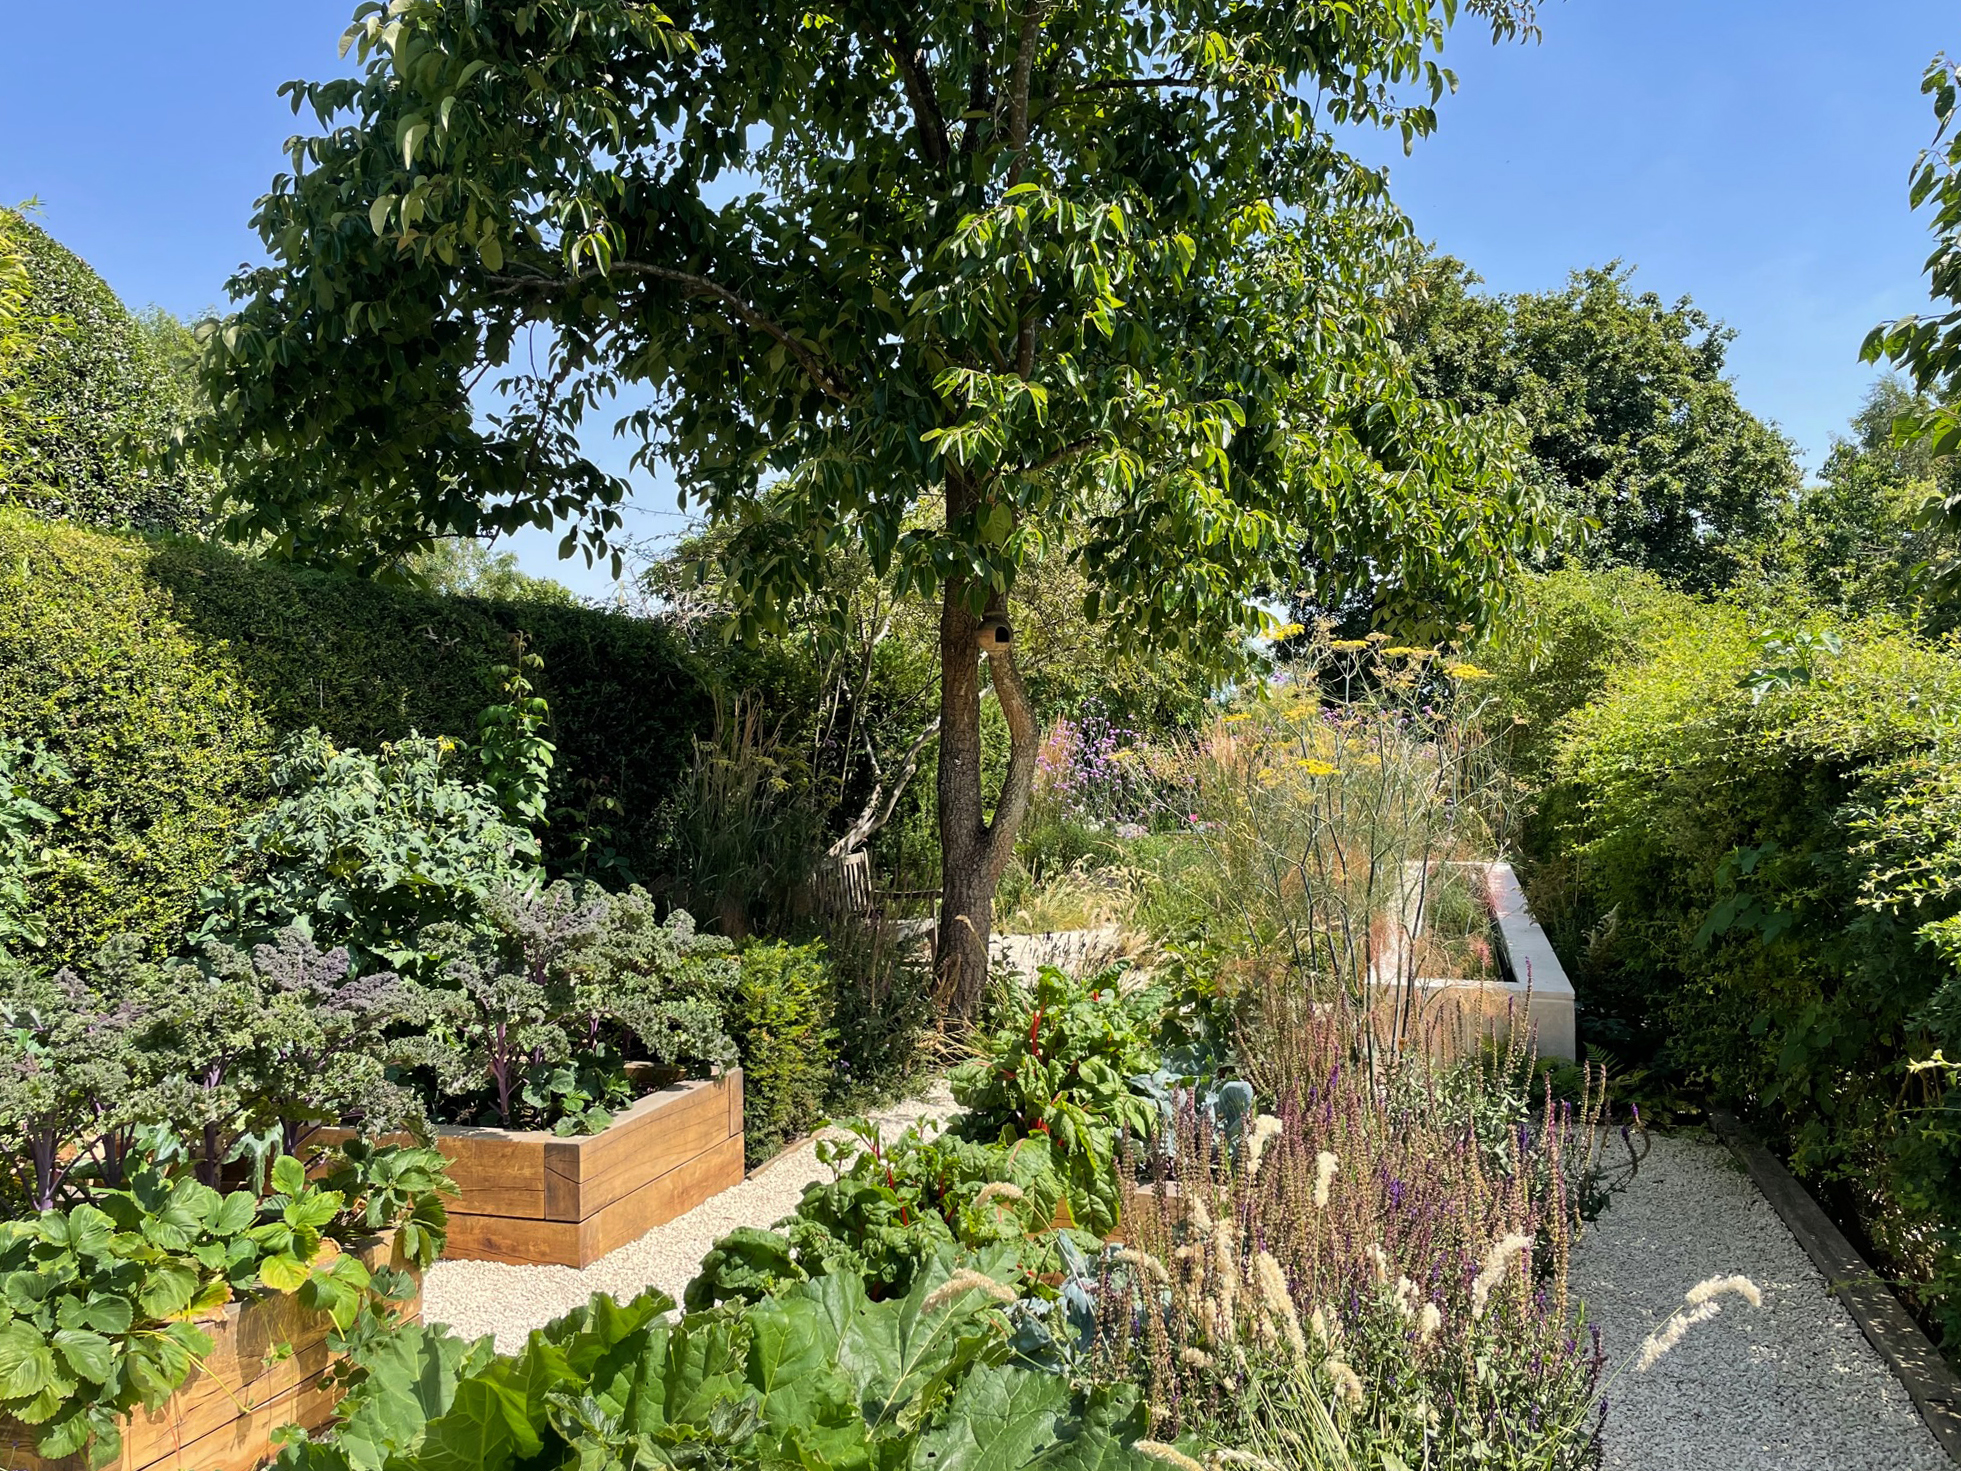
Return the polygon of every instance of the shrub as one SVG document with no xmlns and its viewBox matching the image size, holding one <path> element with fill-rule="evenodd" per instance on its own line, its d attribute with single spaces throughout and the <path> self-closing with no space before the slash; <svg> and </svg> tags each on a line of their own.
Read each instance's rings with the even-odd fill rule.
<svg viewBox="0 0 1961 1471">
<path fill-rule="evenodd" d="M 215 482 L 205 471 L 157 464 L 145 454 L 162 450 L 196 405 L 187 375 L 175 371 L 159 335 L 134 319 L 96 272 L 35 225 L 2 209 L 9 243 L 24 255 L 27 282 L 20 315 L 29 326 L 27 350 L 0 371 L 0 503 L 98 527 L 184 531 L 205 523 Z"/>
<path fill-rule="evenodd" d="M 324 944 L 348 946 L 355 956 L 413 972 L 438 958 L 422 955 L 418 937 L 437 922 L 475 926 L 485 901 L 497 890 L 526 882 L 534 873 L 539 849 L 529 829 L 508 822 L 491 787 L 468 777 L 470 757 L 448 739 L 410 735 L 370 756 L 355 748 L 338 749 L 314 729 L 288 740 L 269 772 L 278 800 L 239 825 L 225 863 L 234 880 L 201 896 L 209 910 L 201 936 L 236 935 L 253 942 L 294 925 Z"/>
<path fill-rule="evenodd" d="M 825 943 L 833 980 L 832 1026 L 838 1038 L 836 1069 L 826 1104 L 832 1111 L 861 1109 L 883 1103 L 903 1093 L 919 1072 L 921 1039 L 936 1017 L 930 964 L 918 946 L 909 946 L 889 925 L 844 916 L 826 926 Z"/>
<path fill-rule="evenodd" d="M 1961 1343 L 1961 1099 L 1938 1070 L 1909 1071 L 1911 1062 L 1961 1041 L 1961 983 L 1948 942 L 1961 907 L 1961 786 L 1956 714 L 1961 711 L 1961 656 L 1884 619 L 1847 622 L 1823 615 L 1766 614 L 1719 604 L 1692 609 L 1648 638 L 1643 659 L 1622 666 L 1567 726 L 1539 823 L 1533 897 L 1572 961 L 1588 1041 L 1756 1114 L 1794 1164 L 1854 1217 Z"/>
<path fill-rule="evenodd" d="M 741 978 L 730 1020 L 744 1071 L 744 1117 L 747 1155 L 752 1166 L 769 1157 L 789 1141 L 810 1131 L 823 1119 L 833 1080 L 839 1040 L 833 1024 L 836 990 L 826 948 L 821 941 L 799 945 L 771 942 L 749 944 L 740 952 Z"/>
<path fill-rule="evenodd" d="M 56 859 L 27 881 L 34 910 L 48 917 L 47 956 L 56 964 L 78 962 L 115 934 L 136 933 L 159 955 L 189 927 L 201 891 L 219 882 L 237 823 L 274 798 L 268 771 L 281 740 L 310 728 L 369 753 L 416 730 L 433 739 L 474 742 L 492 667 L 508 662 L 511 633 L 522 629 L 545 665 L 534 681 L 550 705 L 555 758 L 544 859 L 553 871 L 586 871 L 595 860 L 590 823 L 608 827 L 603 843 L 631 876 L 659 871 L 671 794 L 712 714 L 708 669 L 659 624 L 565 605 L 449 599 L 245 558 L 199 541 L 107 535 L 0 510 L 0 738 L 42 750 L 72 774 L 56 800 L 33 793 L 62 819 L 45 834 Z"/>
</svg>

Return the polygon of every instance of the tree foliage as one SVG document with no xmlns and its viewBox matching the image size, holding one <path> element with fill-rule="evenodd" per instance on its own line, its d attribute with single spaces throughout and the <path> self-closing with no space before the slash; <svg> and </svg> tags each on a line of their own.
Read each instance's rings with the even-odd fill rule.
<svg viewBox="0 0 1961 1471">
<path fill-rule="evenodd" d="M 627 485 L 588 459 L 578 437 L 588 414 L 618 402 L 638 459 L 670 464 L 683 494 L 743 530 L 726 553 L 744 632 L 780 631 L 837 546 L 861 545 L 894 594 L 941 597 L 940 805 L 949 923 L 967 964 L 962 997 L 978 995 L 991 897 L 1026 800 L 1036 728 L 1009 648 L 991 642 L 988 664 L 1014 739 L 1008 776 L 990 820 L 978 789 L 981 617 L 1005 615 L 1021 566 L 1044 545 L 1068 540 L 1089 577 L 1085 613 L 1228 665 L 1262 615 L 1251 596 L 1297 583 L 1301 549 L 1365 553 L 1384 586 L 1384 616 L 1423 625 L 1477 618 L 1542 525 L 1511 470 L 1509 422 L 1463 416 L 1420 396 L 1386 337 L 1379 303 L 1410 259 L 1408 225 L 1326 129 L 1346 123 L 1426 133 L 1451 75 L 1435 61 L 1455 0 L 1243 6 L 1219 0 L 1139 5 L 965 0 L 907 6 L 700 3 L 670 15 L 624 0 L 494 7 L 402 0 L 361 5 L 348 35 L 359 75 L 290 89 L 327 131 L 299 139 L 255 220 L 272 261 L 233 279 L 234 313 L 213 331 L 206 373 L 215 407 L 202 441 L 237 477 L 227 528 L 273 550 L 381 571 L 441 535 L 570 523 L 564 547 L 609 552 Z M 1530 26 L 1523 0 L 1470 0 L 1500 37 Z M 494 382 L 494 407 L 479 413 L 472 391 Z"/>
<path fill-rule="evenodd" d="M 1703 591 L 1725 585 L 1745 566 L 1744 548 L 1767 532 L 1799 484 L 1790 442 L 1741 406 L 1724 371 L 1726 347 L 1734 335 L 1684 298 L 1669 306 L 1656 293 L 1630 290 L 1631 269 L 1616 264 L 1574 272 L 1563 290 L 1512 295 L 1478 293 L 1479 277 L 1452 259 L 1429 262 L 1400 301 L 1400 332 L 1419 362 L 1418 379 L 1426 392 L 1476 410 L 1502 405 L 1525 418 L 1538 478 L 1581 535 L 1571 550 L 1589 565 L 1644 568 L 1677 585 Z"/>
<path fill-rule="evenodd" d="M 1886 359 L 1906 372 L 1920 399 L 1900 406 L 1892 427 L 1900 445 L 1918 445 L 1925 456 L 1945 461 L 1961 449 L 1961 129 L 1956 128 L 1957 103 L 1961 101 L 1961 67 L 1937 55 L 1923 76 L 1922 91 L 1932 99 L 1936 122 L 1934 142 L 1918 156 L 1911 171 L 1909 195 L 1913 209 L 1932 202 L 1935 246 L 1926 263 L 1930 297 L 1946 308 L 1928 316 L 1911 315 L 1874 328 L 1863 343 L 1862 355 L 1868 363 Z M 1943 531 L 1949 539 L 1961 533 L 1961 489 L 1949 477 L 1921 504 L 1921 524 Z M 1950 597 L 1961 589 L 1961 558 L 1950 554 L 1931 567 L 1938 588 Z"/>
</svg>

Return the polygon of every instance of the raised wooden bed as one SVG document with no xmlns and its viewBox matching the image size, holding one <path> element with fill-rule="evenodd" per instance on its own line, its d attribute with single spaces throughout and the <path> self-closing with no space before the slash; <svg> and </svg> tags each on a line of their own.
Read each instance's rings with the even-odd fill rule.
<svg viewBox="0 0 1961 1471">
<path fill-rule="evenodd" d="M 295 1295 L 283 1293 L 227 1306 L 221 1318 L 197 1325 L 213 1339 L 213 1352 L 157 1412 L 139 1412 L 124 1426 L 122 1454 L 106 1471 L 252 1471 L 273 1457 L 272 1432 L 294 1423 L 311 1432 L 327 1422 L 341 1394 L 340 1386 L 326 1373 L 335 1357 L 326 1344 L 331 1322 L 324 1313 L 303 1308 Z M 15 1471 L 88 1471 L 87 1451 L 51 1461 L 33 1451 L 36 1429 L 0 1416 L 0 1465 Z M 371 1268 L 388 1262 L 390 1246 L 378 1243 L 360 1252 Z M 419 1293 L 399 1311 L 405 1321 L 420 1318 Z"/>
<path fill-rule="evenodd" d="M 715 1079 L 672 1084 L 640 1099 L 597 1135 L 563 1138 L 544 1132 L 449 1126 L 437 1129 L 436 1145 L 448 1158 L 461 1197 L 449 1203 L 448 1258 L 583 1267 L 742 1180 L 744 1168 L 742 1073 L 735 1069 Z"/>
</svg>

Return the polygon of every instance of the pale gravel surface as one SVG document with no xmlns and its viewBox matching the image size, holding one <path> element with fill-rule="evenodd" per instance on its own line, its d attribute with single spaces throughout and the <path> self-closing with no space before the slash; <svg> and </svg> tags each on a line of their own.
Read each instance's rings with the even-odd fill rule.
<svg viewBox="0 0 1961 1471">
<path fill-rule="evenodd" d="M 1589 1230 L 1576 1254 L 1572 1282 L 1604 1336 L 1612 1372 L 1628 1360 L 1695 1282 L 1717 1274 L 1743 1273 L 1763 1289 L 1762 1309 L 1725 1296 L 1721 1316 L 1696 1328 L 1647 1373 L 1622 1372 L 1609 1388 L 1605 1462 L 1610 1471 L 1954 1471 L 1902 1388 L 1839 1303 L 1826 1292 L 1822 1277 L 1760 1193 L 1721 1144 L 1681 1136 L 1657 1139 L 1638 1177 Z"/>
<path fill-rule="evenodd" d="M 559 1266 L 522 1267 L 488 1262 L 440 1261 L 427 1273 L 422 1312 L 426 1321 L 444 1323 L 466 1338 L 495 1333 L 499 1351 L 516 1352 L 531 1329 L 543 1326 L 602 1290 L 623 1301 L 652 1286 L 678 1300 L 714 1241 L 739 1225 L 767 1227 L 795 1210 L 806 1184 L 830 1178 L 829 1170 L 817 1162 L 814 1141 L 806 1141 L 769 1160 L 744 1181 L 582 1270 Z M 943 1083 L 921 1097 L 873 1114 L 883 1136 L 891 1138 L 916 1119 L 946 1119 L 956 1108 Z"/>
</svg>

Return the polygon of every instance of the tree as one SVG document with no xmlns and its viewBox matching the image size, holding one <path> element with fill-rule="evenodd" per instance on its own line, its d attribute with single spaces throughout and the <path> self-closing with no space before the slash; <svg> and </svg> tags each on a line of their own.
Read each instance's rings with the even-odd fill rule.
<svg viewBox="0 0 1961 1471">
<path fill-rule="evenodd" d="M 1145 0 L 921 0 L 805 7 L 780 0 L 701 0 L 667 15 L 637 0 L 537 0 L 503 5 L 399 0 L 361 5 L 349 34 L 361 75 L 291 88 L 326 131 L 300 140 L 255 218 L 272 262 L 231 282 L 236 311 L 213 331 L 207 373 L 216 410 L 200 441 L 238 474 L 228 529 L 271 550 L 382 570 L 437 536 L 569 523 L 564 550 L 606 556 L 627 485 L 588 460 L 577 438 L 585 416 L 630 394 L 620 426 L 716 522 L 737 527 L 725 555 L 744 636 L 781 632 L 838 545 L 860 545 L 893 595 L 939 602 L 939 815 L 944 867 L 938 964 L 951 1002 L 970 1006 L 983 985 L 992 896 L 1027 800 L 1038 734 L 1010 634 L 1017 569 L 1043 545 L 1068 540 L 1086 572 L 1086 613 L 1226 666 L 1261 615 L 1252 594 L 1293 584 L 1303 544 L 1366 547 L 1382 565 L 1424 562 L 1423 596 L 1384 609 L 1421 627 L 1475 616 L 1539 533 L 1532 503 L 1510 475 L 1510 423 L 1455 414 L 1418 396 L 1382 330 L 1381 302 L 1408 261 L 1408 226 L 1326 130 L 1339 123 L 1427 133 L 1450 75 L 1433 59 L 1458 0 Z M 1013 738 L 1008 773 L 990 819 L 979 772 L 983 661 Z M 1466 0 L 1499 39 L 1531 28 L 1528 0 Z"/>
<path fill-rule="evenodd" d="M 1564 290 L 1512 295 L 1478 293 L 1480 278 L 1454 259 L 1436 258 L 1417 276 L 1400 304 L 1401 334 L 1417 360 L 1423 391 L 1474 408 L 1506 406 L 1525 416 L 1540 482 L 1585 533 L 1574 552 L 1590 565 L 1642 567 L 1679 586 L 1705 592 L 1728 583 L 1744 565 L 1743 550 L 1768 531 L 1800 482 L 1788 439 L 1743 409 L 1722 369 L 1732 334 L 1684 298 L 1670 306 L 1655 294 L 1629 290 L 1632 269 L 1616 264 L 1573 272 Z"/>
<path fill-rule="evenodd" d="M 1917 158 L 1910 174 L 1909 199 L 1916 211 L 1931 200 L 1936 205 L 1931 228 L 1937 242 L 1925 265 L 1931 299 L 1948 304 L 1946 310 L 1926 318 L 1913 314 L 1872 329 L 1861 348 L 1865 362 L 1887 360 L 1905 372 L 1920 398 L 1900 407 L 1892 426 L 1895 443 L 1913 447 L 1927 461 L 1950 461 L 1961 448 L 1961 130 L 1955 127 L 1961 68 L 1936 55 L 1923 76 L 1922 91 L 1933 99 L 1936 124 L 1934 141 Z M 1923 503 L 1918 517 L 1922 527 L 1940 533 L 1951 547 L 1961 534 L 1961 486 L 1952 474 L 1945 474 Z M 1961 591 L 1961 558 L 1950 554 L 1929 568 L 1933 586 L 1951 600 Z"/>
<path fill-rule="evenodd" d="M 1955 610 L 1943 600 L 1927 601 L 1930 571 L 1952 564 L 1961 550 L 1956 540 L 1961 527 L 1927 515 L 1924 508 L 1951 493 L 1957 475 L 1954 461 L 1934 461 L 1926 439 L 1896 440 L 1893 425 L 1903 418 L 1919 420 L 1939 405 L 1890 374 L 1871 386 L 1845 437 L 1836 438 L 1816 483 L 1803 486 L 1766 551 L 1766 571 L 1776 580 L 1795 577 L 1821 601 L 1855 613 L 1889 607 L 1917 619 L 1928 633 L 1941 633 L 1953 626 Z"/>
</svg>

